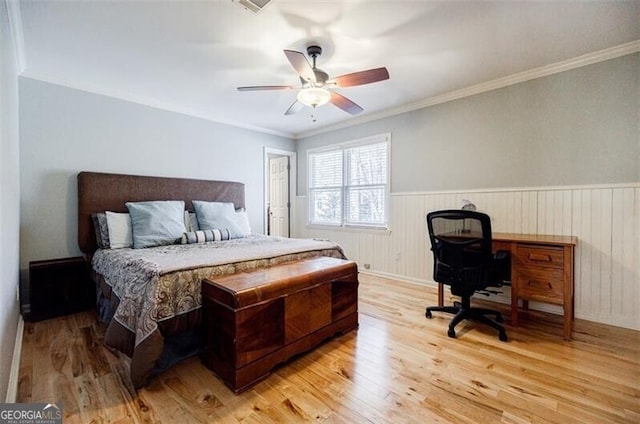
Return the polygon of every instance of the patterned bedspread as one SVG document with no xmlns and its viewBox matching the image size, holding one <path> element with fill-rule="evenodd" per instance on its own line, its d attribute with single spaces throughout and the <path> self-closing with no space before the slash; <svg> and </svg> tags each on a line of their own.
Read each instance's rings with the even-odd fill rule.
<svg viewBox="0 0 640 424">
<path fill-rule="evenodd" d="M 157 354 L 149 356 L 148 351 L 158 351 L 158 341 L 163 339 L 159 329 L 159 323 L 184 315 L 201 307 L 201 281 L 205 278 L 272 266 L 285 262 L 316 256 L 328 256 L 345 259 L 341 248 L 333 242 L 309 239 L 291 239 L 258 235 L 250 237 L 202 244 L 172 245 L 141 249 L 98 250 L 93 256 L 92 267 L 117 298 L 118 302 L 105 341 L 109 345 L 131 355 L 132 381 L 137 388 L 144 385 Z M 110 340 L 110 333 L 118 336 L 118 340 Z M 133 346 L 122 346 L 123 339 Z M 136 355 L 136 350 L 143 351 L 145 355 Z M 122 331 L 132 335 L 123 338 Z M 140 364 L 143 371 L 134 369 Z M 115 325 L 114 332 L 109 331 Z"/>
</svg>

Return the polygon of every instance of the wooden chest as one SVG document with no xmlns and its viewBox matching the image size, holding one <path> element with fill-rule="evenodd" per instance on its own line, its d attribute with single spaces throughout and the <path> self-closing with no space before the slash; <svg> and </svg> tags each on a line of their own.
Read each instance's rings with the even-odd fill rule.
<svg viewBox="0 0 640 424">
<path fill-rule="evenodd" d="M 206 338 L 203 359 L 205 365 L 211 369 L 236 393 L 241 392 L 268 376 L 274 367 L 286 361 L 293 356 L 310 350 L 335 334 L 350 331 L 358 326 L 357 303 L 357 267 L 354 262 L 326 257 L 318 257 L 249 272 L 236 274 L 213 280 L 204 279 L 202 286 Z"/>
</svg>

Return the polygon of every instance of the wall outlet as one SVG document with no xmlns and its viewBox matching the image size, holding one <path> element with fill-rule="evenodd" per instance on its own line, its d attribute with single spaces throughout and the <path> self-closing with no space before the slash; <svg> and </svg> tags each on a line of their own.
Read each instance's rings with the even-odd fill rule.
<svg viewBox="0 0 640 424">
<path fill-rule="evenodd" d="M 402 260 L 401 259 L 401 254 L 400 252 L 396 252 L 395 256 L 395 260 L 398 261 Z"/>
<path fill-rule="evenodd" d="M 363 265 L 364 269 L 368 269 L 366 270 L 370 269 L 370 264 L 366 263 L 364 264 Z"/>
</svg>

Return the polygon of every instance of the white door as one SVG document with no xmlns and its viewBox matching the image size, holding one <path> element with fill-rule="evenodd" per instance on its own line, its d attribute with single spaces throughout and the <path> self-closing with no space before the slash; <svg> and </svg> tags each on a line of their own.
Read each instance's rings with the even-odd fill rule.
<svg viewBox="0 0 640 424">
<path fill-rule="evenodd" d="M 269 235 L 285 237 L 289 237 L 289 156 L 284 156 L 276 158 L 269 158 Z"/>
</svg>

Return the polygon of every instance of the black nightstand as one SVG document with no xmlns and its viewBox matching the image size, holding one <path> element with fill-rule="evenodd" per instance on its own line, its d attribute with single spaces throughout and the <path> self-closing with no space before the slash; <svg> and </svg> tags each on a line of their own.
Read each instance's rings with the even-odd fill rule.
<svg viewBox="0 0 640 424">
<path fill-rule="evenodd" d="M 23 309 L 26 321 L 38 321 L 90 309 L 95 306 L 95 287 L 89 276 L 89 265 L 83 257 L 69 258 L 29 262 L 29 305 Z"/>
</svg>

